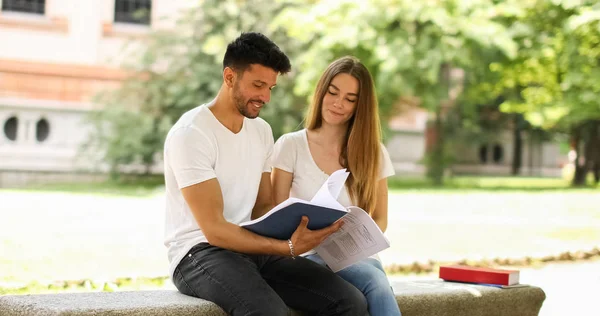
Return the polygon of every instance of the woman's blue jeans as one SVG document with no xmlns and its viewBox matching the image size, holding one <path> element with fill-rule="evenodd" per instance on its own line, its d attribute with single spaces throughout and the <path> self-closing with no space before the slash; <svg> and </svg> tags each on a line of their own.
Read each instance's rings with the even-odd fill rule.
<svg viewBox="0 0 600 316">
<path fill-rule="evenodd" d="M 338 275 L 361 291 L 367 299 L 368 309 L 370 316 L 388 316 L 401 315 L 401 313 L 392 288 L 380 262 L 373 258 L 367 258 L 337 272 Z M 326 267 L 326 264 L 318 254 L 312 254 L 305 257 Z"/>
</svg>

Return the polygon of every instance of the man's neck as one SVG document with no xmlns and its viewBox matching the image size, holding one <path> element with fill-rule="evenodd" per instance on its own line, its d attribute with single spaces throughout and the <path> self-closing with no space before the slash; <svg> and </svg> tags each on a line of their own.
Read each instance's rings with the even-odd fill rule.
<svg viewBox="0 0 600 316">
<path fill-rule="evenodd" d="M 233 133 L 237 134 L 243 126 L 244 116 L 239 112 L 231 99 L 224 90 L 222 87 L 213 103 L 208 106 L 208 107 L 219 122 Z"/>
</svg>

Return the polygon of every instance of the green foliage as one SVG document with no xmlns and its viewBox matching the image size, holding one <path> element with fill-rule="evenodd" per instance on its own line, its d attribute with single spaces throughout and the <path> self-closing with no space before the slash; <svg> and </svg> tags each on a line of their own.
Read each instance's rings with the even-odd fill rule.
<svg viewBox="0 0 600 316">
<path fill-rule="evenodd" d="M 530 124 L 547 129 L 569 130 L 573 126 L 590 119 L 599 117 L 600 106 L 597 96 L 600 83 L 600 65 L 598 61 L 600 49 L 598 19 L 600 19 L 600 8 L 591 1 L 535 1 L 528 5 L 523 6 L 523 14 L 516 19 L 509 19 L 510 30 L 518 46 L 519 55 L 514 59 L 492 59 L 484 76 L 486 80 L 482 80 L 468 92 L 473 100 L 477 97 L 489 100 L 502 96 L 506 101 L 499 107 L 506 112 L 522 113 Z"/>
<path fill-rule="evenodd" d="M 480 55 L 488 49 L 494 49 L 510 57 L 516 56 L 516 47 L 502 25 L 495 20 L 496 12 L 492 1 L 465 2 L 461 1 L 442 1 L 433 7 L 430 3 L 401 0 L 375 0 L 367 1 L 318 2 L 314 5 L 286 8 L 275 21 L 275 25 L 286 29 L 289 36 L 305 44 L 308 48 L 297 61 L 300 72 L 295 92 L 304 96 L 310 93 L 322 71 L 331 60 L 349 54 L 356 56 L 366 64 L 374 76 L 383 114 L 388 113 L 401 95 L 419 96 L 424 106 L 432 110 L 449 96 L 440 72 L 443 66 L 448 64 L 459 68 L 480 68 Z"/>
<path fill-rule="evenodd" d="M 272 101 L 261 114 L 272 126 L 275 137 L 300 128 L 304 112 L 319 76 L 331 61 L 344 55 L 356 55 L 370 70 L 375 80 L 385 131 L 387 118 L 394 114 L 399 97 L 417 97 L 421 106 L 435 114 L 438 133 L 436 144 L 426 160 L 431 177 L 440 181 L 447 167 L 452 164 L 456 143 L 486 139 L 485 131 L 492 135 L 499 126 L 515 122 L 523 128 L 531 126 L 542 129 L 567 131 L 589 120 L 600 118 L 600 61 L 600 6 L 591 0 L 480 0 L 472 1 L 450 0 L 415 1 L 403 0 L 336 1 L 296 0 L 265 1 L 257 0 L 207 0 L 182 15 L 174 29 L 157 31 L 144 41 L 127 67 L 135 74 L 118 91 L 102 95 L 98 101 L 107 109 L 95 115 L 95 136 L 89 146 L 102 149 L 101 161 L 108 161 L 116 174 L 132 163 L 150 166 L 160 157 L 166 132 L 182 113 L 213 98 L 221 85 L 221 61 L 227 43 L 244 31 L 259 31 L 273 39 L 291 59 L 293 71 L 280 79 L 272 95 Z M 498 110 L 516 114 L 505 119 L 489 120 L 485 115 Z"/>
<path fill-rule="evenodd" d="M 85 149 L 104 153 L 98 160 L 109 163 L 114 174 L 119 175 L 128 165 L 139 164 L 146 166 L 145 172 L 149 174 L 149 168 L 161 155 L 165 137 L 169 129 L 183 113 L 215 97 L 222 84 L 222 58 L 227 44 L 243 31 L 259 31 L 273 39 L 292 58 L 297 46 L 280 31 L 271 28 L 268 22 L 284 4 L 263 6 L 260 1 L 235 1 L 207 0 L 199 7 L 186 11 L 177 21 L 174 29 L 154 31 L 139 47 L 124 66 L 134 74 L 116 91 L 98 95 L 97 102 L 104 105 L 104 110 L 94 113 L 91 118 L 94 125 L 94 134 Z M 302 119 L 301 110 L 305 104 L 291 93 L 293 81 L 289 78 L 282 78 L 273 93 L 272 101 L 260 115 L 270 122 L 276 137 L 293 129 Z"/>
</svg>

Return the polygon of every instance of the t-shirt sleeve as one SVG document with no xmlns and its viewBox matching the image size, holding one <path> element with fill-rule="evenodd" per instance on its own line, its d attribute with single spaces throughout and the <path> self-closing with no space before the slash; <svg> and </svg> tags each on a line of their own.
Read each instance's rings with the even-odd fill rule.
<svg viewBox="0 0 600 316">
<path fill-rule="evenodd" d="M 282 135 L 277 141 L 274 146 L 273 155 L 273 167 L 283 170 L 287 172 L 294 173 L 296 161 L 296 150 L 293 139 L 287 135 Z"/>
<path fill-rule="evenodd" d="M 381 179 L 389 177 L 395 175 L 395 171 L 390 157 L 388 152 L 386 148 L 382 143 L 380 147 L 381 148 L 380 157 L 381 161 L 380 165 L 381 171 L 380 175 Z"/>
<path fill-rule="evenodd" d="M 193 128 L 181 128 L 173 133 L 168 141 L 166 149 L 166 157 L 168 160 L 168 165 L 172 170 L 178 186 L 180 189 L 217 177 L 214 169 L 216 158 L 216 148 L 207 136 L 202 132 Z"/>
<path fill-rule="evenodd" d="M 270 173 L 272 170 L 273 163 L 274 141 L 272 130 L 270 126 L 266 123 L 265 122 L 266 126 L 266 135 L 265 140 L 266 151 L 267 153 L 265 163 L 263 167 L 263 173 L 266 172 Z"/>
</svg>

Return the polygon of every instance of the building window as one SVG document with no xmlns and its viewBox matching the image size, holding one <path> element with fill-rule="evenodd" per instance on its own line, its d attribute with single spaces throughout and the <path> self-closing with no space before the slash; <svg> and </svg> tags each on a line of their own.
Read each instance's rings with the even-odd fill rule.
<svg viewBox="0 0 600 316">
<path fill-rule="evenodd" d="M 479 149 L 479 159 L 480 163 L 486 164 L 487 162 L 487 155 L 488 157 L 487 150 L 487 145 L 481 145 Z"/>
<path fill-rule="evenodd" d="M 45 15 L 45 0 L 2 0 L 2 11 L 8 11 L 29 13 Z"/>
<path fill-rule="evenodd" d="M 495 145 L 494 145 L 492 153 L 494 163 L 500 163 L 503 161 L 504 157 L 503 148 L 501 145 L 497 144 Z"/>
<path fill-rule="evenodd" d="M 18 121 L 17 117 L 14 116 L 7 119 L 4 124 L 3 131 L 4 129 L 4 134 L 8 139 L 12 141 L 16 141 L 17 137 L 18 125 Z"/>
<path fill-rule="evenodd" d="M 45 119 L 40 119 L 36 124 L 36 138 L 38 142 L 43 142 L 48 138 L 50 131 L 50 127 L 49 122 Z"/>
<path fill-rule="evenodd" d="M 151 4 L 152 0 L 115 0 L 115 22 L 128 23 L 138 24 L 145 25 L 150 25 L 151 9 L 152 11 Z"/>
</svg>

